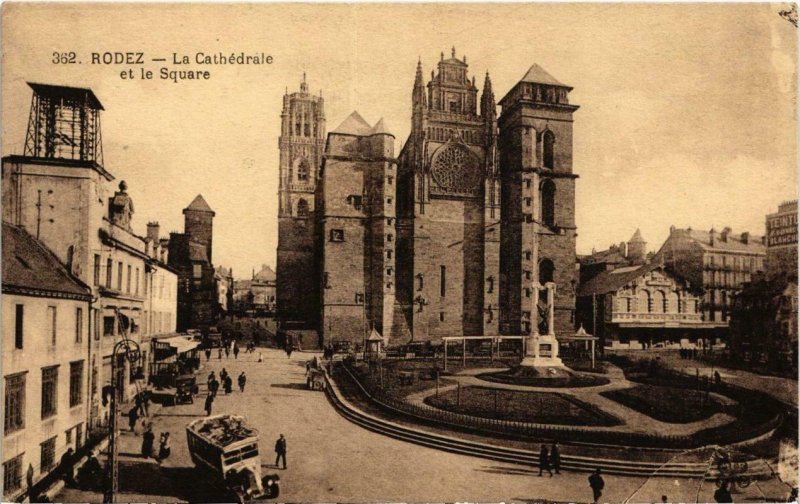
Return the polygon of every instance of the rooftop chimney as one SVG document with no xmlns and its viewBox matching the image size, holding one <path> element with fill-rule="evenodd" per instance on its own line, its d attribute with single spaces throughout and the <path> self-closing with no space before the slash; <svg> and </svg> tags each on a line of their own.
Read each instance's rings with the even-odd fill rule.
<svg viewBox="0 0 800 504">
<path fill-rule="evenodd" d="M 159 237 L 160 229 L 159 223 L 156 221 L 148 222 L 147 227 L 147 239 L 154 241 L 158 241 Z"/>
<path fill-rule="evenodd" d="M 712 227 L 709 233 L 710 246 L 716 246 L 717 234 L 716 230 Z"/>
<path fill-rule="evenodd" d="M 721 235 L 721 239 L 723 242 L 727 242 L 728 241 L 728 237 L 731 231 L 731 229 L 730 227 L 726 227 L 722 230 Z"/>
<path fill-rule="evenodd" d="M 741 234 L 741 242 L 744 244 L 749 244 L 750 234 L 749 232 L 744 232 L 742 233 Z"/>
</svg>

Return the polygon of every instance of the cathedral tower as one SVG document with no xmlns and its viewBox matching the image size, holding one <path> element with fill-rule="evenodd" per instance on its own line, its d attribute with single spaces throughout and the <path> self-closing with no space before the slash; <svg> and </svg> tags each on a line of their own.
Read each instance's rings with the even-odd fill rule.
<svg viewBox="0 0 800 504">
<path fill-rule="evenodd" d="M 574 332 L 575 286 L 575 250 L 574 187 L 576 178 L 572 166 L 572 117 L 578 106 L 569 104 L 568 95 L 572 88 L 559 82 L 535 63 L 500 102 L 502 111 L 499 120 L 499 138 L 498 142 L 502 191 L 501 291 L 503 295 L 503 332 L 507 334 L 539 334 L 553 336 Z M 546 307 L 554 304 L 554 313 L 549 314 Z"/>
<path fill-rule="evenodd" d="M 312 328 L 317 325 L 318 287 L 314 257 L 314 195 L 317 185 L 319 168 L 324 150 L 325 136 L 325 124 L 324 101 L 322 97 L 309 94 L 304 73 L 299 92 L 284 94 L 281 118 L 282 129 L 279 141 L 280 158 L 279 173 L 279 230 L 277 256 L 277 308 L 279 320 L 286 322 L 294 322 L 301 327 Z"/>
</svg>

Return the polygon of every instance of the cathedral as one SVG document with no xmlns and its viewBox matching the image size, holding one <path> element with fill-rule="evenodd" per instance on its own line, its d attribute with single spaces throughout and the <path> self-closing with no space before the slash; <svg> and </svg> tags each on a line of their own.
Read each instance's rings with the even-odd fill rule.
<svg viewBox="0 0 800 504">
<path fill-rule="evenodd" d="M 440 339 L 444 336 L 476 336 L 574 333 L 575 291 L 577 280 L 575 248 L 574 187 L 576 177 L 572 169 L 572 115 L 579 107 L 568 103 L 570 89 L 535 63 L 501 100 L 499 113 L 488 71 L 480 94 L 465 57 L 458 59 L 454 48 L 449 59 L 443 54 L 426 84 L 421 61 L 417 66 L 411 96 L 411 132 L 399 154 L 394 153 L 395 139 L 381 120 L 371 126 L 356 111 L 326 136 L 323 98 L 309 93 L 305 76 L 299 92 L 284 95 L 280 144 L 279 239 L 277 254 L 277 311 L 282 326 L 313 332 L 324 343 L 341 340 L 362 343 L 374 330 L 389 344 Z"/>
</svg>

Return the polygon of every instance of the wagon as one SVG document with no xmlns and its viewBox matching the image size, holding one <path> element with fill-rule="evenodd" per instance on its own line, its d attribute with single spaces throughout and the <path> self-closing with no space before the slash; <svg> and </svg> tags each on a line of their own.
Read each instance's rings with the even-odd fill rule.
<svg viewBox="0 0 800 504">
<path fill-rule="evenodd" d="M 279 478 L 277 474 L 266 475 L 262 477 L 258 445 L 258 431 L 248 426 L 244 417 L 232 415 L 216 415 L 193 421 L 187 425 L 187 438 L 189 450 L 192 460 L 197 468 L 210 475 L 217 485 L 227 492 L 232 500 L 239 503 L 248 502 L 257 499 L 270 499 L 279 497 Z"/>
</svg>

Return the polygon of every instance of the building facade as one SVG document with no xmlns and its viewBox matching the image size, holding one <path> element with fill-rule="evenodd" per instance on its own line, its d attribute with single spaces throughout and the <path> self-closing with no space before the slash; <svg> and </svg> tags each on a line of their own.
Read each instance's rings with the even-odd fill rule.
<svg viewBox="0 0 800 504">
<path fill-rule="evenodd" d="M 29 84 L 34 92 L 24 154 L 7 156 L 2 159 L 2 195 L 3 221 L 25 230 L 46 245 L 75 277 L 91 287 L 95 300 L 88 315 L 91 335 L 86 375 L 89 381 L 89 428 L 98 428 L 107 421 L 107 409 L 102 405 L 99 392 L 104 384 L 114 384 L 121 399 L 126 399 L 136 392 L 138 386 L 134 379 L 138 366 L 134 366 L 120 357 L 117 376 L 111 377 L 113 346 L 124 336 L 140 344 L 150 307 L 148 296 L 153 266 L 159 260 L 148 253 L 145 238 L 136 234 L 131 227 L 134 210 L 133 200 L 124 181 L 120 182 L 117 191 L 113 189 L 114 176 L 104 167 L 100 142 L 100 113 L 104 108 L 90 89 L 38 84 Z"/>
<path fill-rule="evenodd" d="M 647 252 L 647 244 L 638 228 L 629 240 L 580 258 L 580 284 L 578 288 L 576 306 L 578 323 L 598 338 L 601 346 L 614 348 L 620 346 L 637 349 L 650 346 L 655 343 L 681 343 L 696 342 L 713 338 L 715 325 L 704 321 L 701 314 L 702 298 L 702 287 L 692 285 L 679 275 L 655 260 L 653 254 Z"/>
<path fill-rule="evenodd" d="M 3 449 L 4 501 L 13 502 L 28 488 L 23 476 L 32 471 L 34 483 L 49 474 L 58 464 L 62 455 L 70 448 L 77 450 L 85 443 L 90 403 L 88 385 L 91 333 L 90 335 L 91 289 L 77 278 L 44 244 L 19 227 L 3 223 L 2 253 L 3 257 L 2 308 L 3 343 L 2 356 L 5 396 Z"/>
<path fill-rule="evenodd" d="M 263 264 L 258 272 L 254 270 L 250 279 L 242 280 L 235 280 L 233 283 L 233 302 L 237 313 L 242 314 L 251 314 L 261 316 L 275 313 L 276 307 L 276 274 L 270 266 Z"/>
<path fill-rule="evenodd" d="M 690 229 L 679 229 L 672 226 L 670 230 L 670 235 L 657 253 L 658 260 L 689 281 L 691 285 L 702 286 L 704 293 L 704 297 L 701 309 L 704 321 L 714 323 L 720 328 L 727 328 L 730 317 L 732 299 L 742 288 L 745 283 L 751 281 L 755 273 L 763 271 L 766 252 L 763 238 L 746 232 L 736 235 L 727 226 L 719 233 L 713 228 L 707 232 Z"/>
<path fill-rule="evenodd" d="M 574 332 L 575 289 L 577 285 L 575 265 L 574 175 L 572 167 L 572 115 L 578 107 L 567 102 L 570 89 L 535 64 L 501 101 L 500 118 L 488 72 L 480 95 L 465 58 L 457 58 L 454 49 L 446 60 L 443 53 L 427 84 L 419 62 L 411 94 L 411 133 L 395 159 L 392 136 L 381 121 L 372 126 L 355 112 L 327 137 L 323 155 L 324 115 L 322 99 L 309 95 L 304 81 L 299 92 L 285 95 L 282 116 L 277 302 L 281 322 L 305 321 L 305 327 L 315 327 L 322 341 L 345 339 L 360 343 L 373 329 L 390 343 L 437 339 L 444 336 L 526 334 L 539 329 L 553 335 Z M 548 326 L 546 285 L 555 296 L 554 328 Z"/>
</svg>

